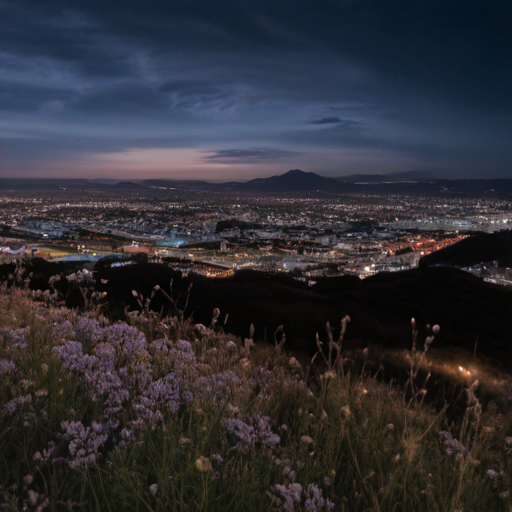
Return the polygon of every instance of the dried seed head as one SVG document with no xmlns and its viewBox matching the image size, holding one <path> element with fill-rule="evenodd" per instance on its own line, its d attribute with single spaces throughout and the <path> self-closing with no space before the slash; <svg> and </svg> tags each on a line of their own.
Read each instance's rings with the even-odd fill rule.
<svg viewBox="0 0 512 512">
<path fill-rule="evenodd" d="M 207 472 L 211 470 L 212 469 L 212 465 L 210 461 L 207 457 L 203 456 L 201 456 L 195 461 L 195 465 L 197 469 L 201 472 Z"/>
</svg>

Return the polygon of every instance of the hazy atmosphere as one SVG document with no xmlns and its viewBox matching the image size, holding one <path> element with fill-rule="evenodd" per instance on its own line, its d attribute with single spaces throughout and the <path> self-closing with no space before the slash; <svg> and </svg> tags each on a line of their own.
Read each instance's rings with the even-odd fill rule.
<svg viewBox="0 0 512 512">
<path fill-rule="evenodd" d="M 359 1 L 264 1 L 122 2 L 117 7 L 96 0 L 58 1 L 9 0 L 0 2 L 1 25 L 0 42 L 0 171 L 3 177 L 160 178 L 223 180 L 242 180 L 279 174 L 295 167 L 332 177 L 355 173 L 385 173 L 431 169 L 441 177 L 510 177 L 512 128 L 511 105 L 512 6 L 509 2 Z"/>
</svg>

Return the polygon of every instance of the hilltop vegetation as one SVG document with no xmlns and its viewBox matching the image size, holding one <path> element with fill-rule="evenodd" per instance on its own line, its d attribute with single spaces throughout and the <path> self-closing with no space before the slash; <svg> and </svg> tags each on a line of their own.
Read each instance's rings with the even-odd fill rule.
<svg viewBox="0 0 512 512">
<path fill-rule="evenodd" d="M 27 291 L 3 286 L 0 297 L 0 506 L 4 510 L 246 511 L 289 510 L 302 511 L 482 511 L 508 511 L 511 507 L 512 417 L 509 410 L 510 381 L 496 381 L 497 373 L 479 385 L 467 374 L 445 377 L 456 389 L 467 389 L 456 399 L 462 408 L 448 416 L 442 404 L 449 394 L 431 397 L 435 368 L 421 349 L 394 356 L 398 368 L 400 359 L 405 365 L 404 386 L 382 383 L 366 369 L 374 366 L 364 351 L 342 354 L 338 349 L 344 341 L 320 335 L 317 346 L 323 351 L 304 364 L 285 351 L 285 339 L 273 345 L 253 345 L 253 330 L 245 340 L 222 333 L 220 311 L 214 309 L 209 326 L 194 325 L 182 315 L 162 317 L 148 310 L 148 302 L 139 296 L 141 311 L 128 314 L 128 323 L 112 322 L 100 313 L 101 303 L 90 301 L 88 310 L 81 313 L 57 306 L 49 293 L 34 302 Z M 353 327 L 345 317 L 342 332 Z M 486 401 L 481 401 L 480 388 L 487 389 Z M 436 327 L 426 344 L 435 343 Z"/>
<path fill-rule="evenodd" d="M 479 354 L 494 358 L 495 364 L 510 367 L 512 363 L 512 347 L 510 343 L 512 296 L 510 289 L 484 282 L 475 276 L 454 268 L 427 267 L 400 272 L 383 273 L 361 280 L 354 276 L 326 278 L 311 287 L 285 273 L 272 274 L 248 270 L 237 271 L 233 277 L 209 279 L 192 273 L 187 276 L 165 264 L 140 261 L 130 265 L 111 267 L 112 259 L 98 262 L 95 274 L 88 274 L 87 290 L 92 286 L 97 293 L 106 293 L 104 309 L 113 319 L 125 319 L 125 308 L 141 309 L 132 293 L 134 289 L 145 298 L 151 297 L 149 309 L 166 314 L 176 314 L 176 309 L 163 293 L 151 294 L 156 284 L 172 298 L 180 310 L 188 299 L 185 315 L 191 315 L 195 322 L 209 324 L 212 310 L 217 307 L 228 317 L 225 330 L 243 338 L 247 336 L 251 323 L 255 326 L 254 339 L 272 341 L 272 334 L 279 325 L 284 325 L 287 338 L 287 348 L 312 356 L 316 350 L 315 337 L 317 332 L 324 336 L 326 322 L 339 331 L 340 320 L 347 314 L 354 320 L 344 342 L 347 348 L 391 349 L 410 347 L 410 317 L 416 317 L 423 340 L 428 335 L 423 326 L 438 323 L 444 327 L 436 342 L 437 347 L 459 347 L 473 355 L 476 342 Z M 79 269 L 76 263 L 52 263 L 36 257 L 27 263 L 25 277 L 31 290 L 55 293 L 71 308 L 84 307 L 85 302 L 79 285 L 74 277 Z M 0 266 L 0 277 L 15 273 L 15 264 Z M 60 280 L 49 283 L 53 275 L 58 275 Z"/>
</svg>

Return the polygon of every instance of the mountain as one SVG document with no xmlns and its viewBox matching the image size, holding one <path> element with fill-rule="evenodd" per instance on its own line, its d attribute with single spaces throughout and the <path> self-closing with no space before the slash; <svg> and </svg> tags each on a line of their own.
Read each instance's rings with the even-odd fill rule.
<svg viewBox="0 0 512 512">
<path fill-rule="evenodd" d="M 354 183 L 384 183 L 410 181 L 422 181 L 439 179 L 439 172 L 434 170 L 426 170 L 422 171 L 411 171 L 401 172 L 383 175 L 377 174 L 371 175 L 359 174 L 355 174 L 332 178 L 340 181 Z"/>
<path fill-rule="evenodd" d="M 506 230 L 490 234 L 486 233 L 470 236 L 452 245 L 423 257 L 420 261 L 420 266 L 431 266 L 438 265 L 462 267 L 475 265 L 492 261 L 497 261 L 499 266 L 504 267 L 512 267 L 512 230 Z"/>
<path fill-rule="evenodd" d="M 210 183 L 205 181 L 195 180 L 177 180 L 155 179 L 146 179 L 148 180 L 137 181 L 142 185 L 149 187 L 153 187 L 167 189 L 173 189 L 177 188 L 182 189 L 209 189 L 214 185 Z"/>
<path fill-rule="evenodd" d="M 306 172 L 296 169 L 274 177 L 254 179 L 246 182 L 211 183 L 199 180 L 174 180 L 156 179 L 106 182 L 106 180 L 68 179 L 0 179 L 0 190 L 55 191 L 66 189 L 75 190 L 101 190 L 107 192 L 120 192 L 124 190 L 138 190 L 150 188 L 231 192 L 264 193 L 305 192 L 321 192 L 338 194 L 353 193 L 360 193 L 380 195 L 390 194 L 403 195 L 480 197 L 494 197 L 502 199 L 510 199 L 512 195 L 512 179 L 473 179 L 459 180 L 437 179 L 424 179 L 431 171 L 413 171 L 388 175 L 354 175 L 337 178 L 327 178 L 312 172 Z"/>
<path fill-rule="evenodd" d="M 126 181 L 122 181 L 124 182 L 120 182 L 113 185 L 111 186 L 115 189 L 123 189 L 127 190 L 138 189 L 143 189 L 147 188 L 147 187 L 141 184 L 134 182 Z"/>
<path fill-rule="evenodd" d="M 335 179 L 323 177 L 313 172 L 305 172 L 298 169 L 291 170 L 284 174 L 267 178 L 260 178 L 249 181 L 245 183 L 237 184 L 237 189 L 242 191 L 251 192 L 291 192 L 318 191 L 344 193 L 354 192 L 358 188 L 353 185 L 348 183 L 341 183 Z"/>
</svg>

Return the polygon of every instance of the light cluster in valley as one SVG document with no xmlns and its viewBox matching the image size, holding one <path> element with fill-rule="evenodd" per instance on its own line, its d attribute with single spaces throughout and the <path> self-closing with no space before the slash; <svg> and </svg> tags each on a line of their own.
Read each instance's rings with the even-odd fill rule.
<svg viewBox="0 0 512 512">
<path fill-rule="evenodd" d="M 512 220 L 512 208 L 508 201 L 459 197 L 388 196 L 352 194 L 339 196 L 319 193 L 290 193 L 279 195 L 264 195 L 177 190 L 133 192 L 74 191 L 69 189 L 56 192 L 4 192 L 0 197 L 2 207 L 0 217 L 3 252 L 23 251 L 54 259 L 72 257 L 95 259 L 109 254 L 145 252 L 156 258 L 166 258 L 177 267 L 194 270 L 210 276 L 225 276 L 240 268 L 293 272 L 305 279 L 326 275 L 350 273 L 364 277 L 380 271 L 392 271 L 415 267 L 422 256 L 452 243 L 473 232 L 492 232 L 506 229 Z"/>
</svg>

